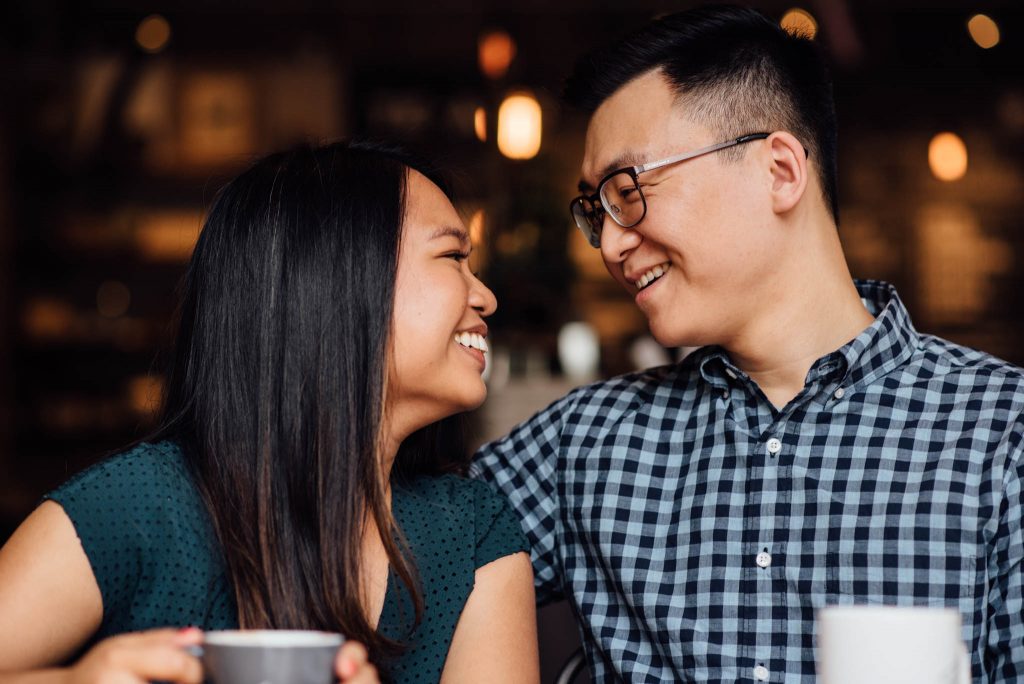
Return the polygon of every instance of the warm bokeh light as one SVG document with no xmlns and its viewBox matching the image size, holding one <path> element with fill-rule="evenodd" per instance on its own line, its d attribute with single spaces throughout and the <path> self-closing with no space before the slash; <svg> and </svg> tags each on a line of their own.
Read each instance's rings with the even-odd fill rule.
<svg viewBox="0 0 1024 684">
<path fill-rule="evenodd" d="M 239 160 L 255 153 L 259 145 L 258 127 L 259 95 L 252 79 L 240 70 L 196 70 L 180 79 L 181 95 L 178 106 L 179 151 L 181 160 L 190 166 L 205 167 L 237 164 Z"/>
<path fill-rule="evenodd" d="M 977 14 L 970 18 L 967 24 L 968 30 L 973 40 L 981 47 L 985 49 L 991 48 L 998 44 L 1000 40 L 1000 32 L 997 23 L 985 14 Z"/>
<path fill-rule="evenodd" d="M 967 203 L 935 201 L 922 207 L 915 222 L 915 233 L 918 244 L 916 268 L 921 286 L 917 302 L 933 322 L 945 324 L 975 324 L 984 315 L 990 302 L 1000 296 L 997 283 L 1007 274 L 1013 272 L 1015 261 L 1013 244 L 986 231 L 976 211 Z"/>
<path fill-rule="evenodd" d="M 478 61 L 481 72 L 490 79 L 499 79 L 506 75 L 511 64 L 516 54 L 516 44 L 509 34 L 500 30 L 495 30 L 483 34 L 480 38 L 478 45 Z"/>
<path fill-rule="evenodd" d="M 486 142 L 487 137 L 486 124 L 486 111 L 484 107 L 477 107 L 474 113 L 474 130 L 477 138 L 482 142 Z"/>
<path fill-rule="evenodd" d="M 795 35 L 800 35 L 811 39 L 815 38 L 818 30 L 817 20 L 806 10 L 799 8 L 793 8 L 786 12 L 780 22 L 780 26 L 789 33 Z"/>
<path fill-rule="evenodd" d="M 542 135 L 542 118 L 540 105 L 532 95 L 525 93 L 521 93 L 508 96 L 502 103 L 498 111 L 497 144 L 502 154 L 511 159 L 529 159 L 536 156 L 540 148 Z"/>
<path fill-rule="evenodd" d="M 98 313 L 107 318 L 116 318 L 125 314 L 130 306 L 131 296 L 129 289 L 123 283 L 116 281 L 106 281 L 98 287 L 96 299 Z"/>
<path fill-rule="evenodd" d="M 952 132 L 942 132 L 933 137 L 929 145 L 928 155 L 929 165 L 934 176 L 943 181 L 956 181 L 965 175 L 968 164 L 967 148 L 961 138 Z"/>
<path fill-rule="evenodd" d="M 140 255 L 146 260 L 168 262 L 183 262 L 188 260 L 198 239 L 203 220 L 202 211 L 176 210 L 160 210 L 148 213 L 140 217 L 135 235 L 135 246 Z"/>
<path fill-rule="evenodd" d="M 76 323 L 76 314 L 74 310 L 68 303 L 52 297 L 34 297 L 25 304 L 23 326 L 29 337 L 39 340 L 61 339 L 67 336 Z"/>
<path fill-rule="evenodd" d="M 481 245 L 484 237 L 485 212 L 482 208 L 473 213 L 469 224 L 469 228 L 471 243 L 474 247 Z"/>
<path fill-rule="evenodd" d="M 135 413 L 145 416 L 152 415 L 159 411 L 161 404 L 161 399 L 164 387 L 164 380 L 162 376 L 153 374 L 133 376 L 127 383 L 126 391 L 129 405 Z"/>
<path fill-rule="evenodd" d="M 154 14 L 147 17 L 140 22 L 136 30 L 135 39 L 138 45 L 145 51 L 151 53 L 157 53 L 164 49 L 169 41 L 171 34 L 171 29 L 169 23 L 163 16 Z"/>
</svg>

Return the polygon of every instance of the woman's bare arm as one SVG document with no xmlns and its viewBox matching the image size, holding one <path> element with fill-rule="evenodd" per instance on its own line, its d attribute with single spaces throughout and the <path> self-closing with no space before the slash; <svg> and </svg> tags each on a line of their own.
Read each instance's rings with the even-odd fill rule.
<svg viewBox="0 0 1024 684">
<path fill-rule="evenodd" d="M 539 682 L 539 663 L 536 618 L 532 568 L 529 555 L 523 552 L 500 558 L 476 570 L 474 586 L 458 622 L 441 678 L 442 684 L 456 684 L 485 681 L 494 683 L 533 684 Z"/>
<path fill-rule="evenodd" d="M 60 505 L 47 501 L 40 505 L 15 532 L 0 552 L 0 672 L 45 667 L 63 662 L 77 651 L 99 628 L 103 614 L 102 597 L 91 567 L 70 520 Z"/>
</svg>

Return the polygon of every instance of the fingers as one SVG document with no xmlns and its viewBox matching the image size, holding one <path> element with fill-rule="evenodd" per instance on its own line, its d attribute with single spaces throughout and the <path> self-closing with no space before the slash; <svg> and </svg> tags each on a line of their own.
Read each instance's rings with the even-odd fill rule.
<svg viewBox="0 0 1024 684">
<path fill-rule="evenodd" d="M 358 671 L 355 675 L 350 678 L 343 680 L 346 684 L 379 684 L 379 679 L 377 669 L 371 664 L 366 662 Z"/>
<path fill-rule="evenodd" d="M 180 648 L 172 645 L 162 645 L 128 649 L 119 652 L 117 657 L 120 667 L 148 680 L 156 680 L 198 684 L 202 681 L 202 669 L 198 660 Z"/>
<path fill-rule="evenodd" d="M 368 663 L 368 655 L 364 646 L 358 642 L 348 641 L 340 648 L 335 662 L 336 672 L 342 682 L 357 684 L 378 684 L 377 670 L 373 665 Z"/>
<path fill-rule="evenodd" d="M 184 646 L 199 643 L 202 635 L 198 630 L 180 631 L 171 629 L 126 635 L 112 639 L 104 655 L 104 665 L 112 669 L 128 672 L 142 679 L 179 682 L 185 684 L 200 684 L 202 680 L 202 669 L 198 660 L 184 650 Z"/>
<path fill-rule="evenodd" d="M 203 633 L 198 627 L 189 627 L 175 631 L 174 644 L 180 647 L 200 645 L 203 640 Z"/>
<path fill-rule="evenodd" d="M 111 638 L 110 642 L 115 643 L 121 646 L 137 648 L 164 645 L 189 645 L 201 643 L 203 633 L 197 628 L 191 627 L 186 629 L 163 628 L 124 634 Z"/>
</svg>

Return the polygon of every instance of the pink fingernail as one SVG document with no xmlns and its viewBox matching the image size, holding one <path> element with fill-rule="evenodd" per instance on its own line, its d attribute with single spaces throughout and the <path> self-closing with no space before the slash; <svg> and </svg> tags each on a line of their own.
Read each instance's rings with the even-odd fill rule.
<svg viewBox="0 0 1024 684">
<path fill-rule="evenodd" d="M 344 660 L 342 666 L 343 676 L 347 678 L 355 674 L 356 668 L 355 664 L 350 660 Z"/>
</svg>

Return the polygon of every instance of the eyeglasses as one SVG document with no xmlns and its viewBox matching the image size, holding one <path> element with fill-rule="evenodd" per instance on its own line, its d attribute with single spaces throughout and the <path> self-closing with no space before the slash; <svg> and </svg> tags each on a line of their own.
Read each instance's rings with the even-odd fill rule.
<svg viewBox="0 0 1024 684">
<path fill-rule="evenodd" d="M 622 168 L 611 172 L 602 179 L 593 195 L 581 195 L 572 200 L 569 209 L 576 224 L 593 247 L 600 248 L 600 237 L 605 215 L 609 215 L 622 228 L 632 228 L 641 222 L 646 215 L 647 205 L 638 178 L 642 173 L 689 160 L 727 148 L 768 137 L 771 133 L 754 133 L 646 164 Z"/>
</svg>

